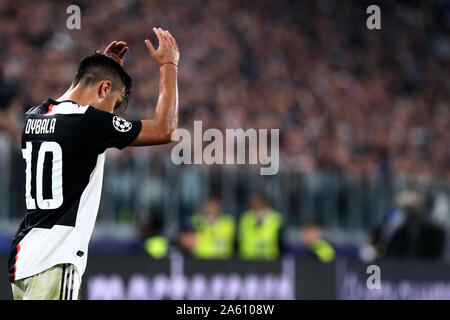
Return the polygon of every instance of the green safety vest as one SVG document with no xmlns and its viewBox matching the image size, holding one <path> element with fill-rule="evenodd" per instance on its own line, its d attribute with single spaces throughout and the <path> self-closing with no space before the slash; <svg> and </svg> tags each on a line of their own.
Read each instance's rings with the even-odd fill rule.
<svg viewBox="0 0 450 320">
<path fill-rule="evenodd" d="M 271 209 L 266 215 L 261 223 L 258 225 L 258 217 L 255 210 L 249 210 L 244 212 L 240 220 L 239 231 L 239 252 L 242 259 L 251 259 L 272 260 L 278 258 L 280 254 L 279 243 L 279 233 L 283 220 L 282 215 L 275 210 Z"/>
<path fill-rule="evenodd" d="M 200 213 L 192 215 L 192 223 L 196 232 L 196 243 L 193 249 L 194 256 L 201 259 L 224 259 L 229 258 L 233 255 L 233 251 L 235 232 L 235 223 L 234 219 L 231 215 L 225 214 L 220 215 L 212 224 Z"/>
<path fill-rule="evenodd" d="M 155 236 L 149 238 L 145 240 L 144 245 L 144 250 L 151 256 L 156 259 L 160 259 L 166 256 L 169 246 L 168 239 L 167 241 L 166 237 L 160 236 Z"/>
<path fill-rule="evenodd" d="M 311 249 L 317 256 L 321 261 L 327 263 L 333 261 L 335 257 L 335 251 L 333 247 L 327 242 L 324 240 L 318 240 L 312 245 Z"/>
</svg>

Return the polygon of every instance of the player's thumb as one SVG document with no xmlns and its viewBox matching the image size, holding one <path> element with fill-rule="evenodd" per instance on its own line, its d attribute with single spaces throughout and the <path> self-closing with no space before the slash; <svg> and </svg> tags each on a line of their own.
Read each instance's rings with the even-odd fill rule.
<svg viewBox="0 0 450 320">
<path fill-rule="evenodd" d="M 152 57 L 154 57 L 156 55 L 156 51 L 152 44 L 150 40 L 146 39 L 144 40 L 146 41 L 144 41 L 146 45 L 148 50 Z"/>
</svg>

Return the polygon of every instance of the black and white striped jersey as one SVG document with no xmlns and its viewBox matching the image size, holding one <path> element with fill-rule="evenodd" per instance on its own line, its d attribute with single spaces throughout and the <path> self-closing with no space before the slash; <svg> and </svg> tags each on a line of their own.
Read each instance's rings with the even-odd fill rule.
<svg viewBox="0 0 450 320">
<path fill-rule="evenodd" d="M 26 169 L 25 197 L 26 207 L 26 214 L 13 240 L 9 258 L 9 269 L 8 273 L 10 281 L 22 279 L 39 273 L 57 264 L 69 263 L 75 265 L 81 278 L 86 266 L 88 245 L 92 234 L 100 202 L 106 149 L 113 147 L 121 149 L 132 143 L 141 131 L 141 121 L 127 121 L 113 114 L 99 110 L 91 106 L 81 106 L 72 101 L 56 101 L 49 98 L 46 102 L 29 110 L 26 114 L 24 128 L 22 134 L 22 153 Z"/>
</svg>

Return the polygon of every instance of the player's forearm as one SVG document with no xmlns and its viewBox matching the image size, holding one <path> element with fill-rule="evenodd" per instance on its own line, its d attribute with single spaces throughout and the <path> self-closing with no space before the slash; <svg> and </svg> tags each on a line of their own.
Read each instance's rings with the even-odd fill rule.
<svg viewBox="0 0 450 320">
<path fill-rule="evenodd" d="M 150 120 L 142 120 L 142 128 L 140 133 L 136 140 L 130 145 L 135 146 L 140 146 L 162 144 L 171 142 L 171 138 L 173 131 L 178 127 L 178 97 L 177 74 L 177 66 L 170 64 L 166 64 L 160 67 L 160 73 L 159 94 L 156 108 L 154 118 Z"/>
<path fill-rule="evenodd" d="M 178 125 L 178 96 L 177 73 L 177 67 L 172 64 L 165 64 L 160 67 L 160 74 L 159 93 L 158 100 L 154 116 L 154 119 L 161 129 L 161 131 L 167 138 L 169 143 L 171 140 L 171 135 Z"/>
</svg>

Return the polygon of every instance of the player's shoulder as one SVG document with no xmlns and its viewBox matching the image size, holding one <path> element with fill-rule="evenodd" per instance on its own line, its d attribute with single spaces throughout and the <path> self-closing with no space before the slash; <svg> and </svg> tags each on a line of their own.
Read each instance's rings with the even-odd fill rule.
<svg viewBox="0 0 450 320">
<path fill-rule="evenodd" d="M 132 126 L 132 122 L 125 119 L 113 113 L 112 113 L 92 107 L 88 111 L 89 118 L 96 122 L 94 123 L 101 128 L 110 127 L 115 129 L 120 132 L 126 132 L 131 130 Z"/>
</svg>

